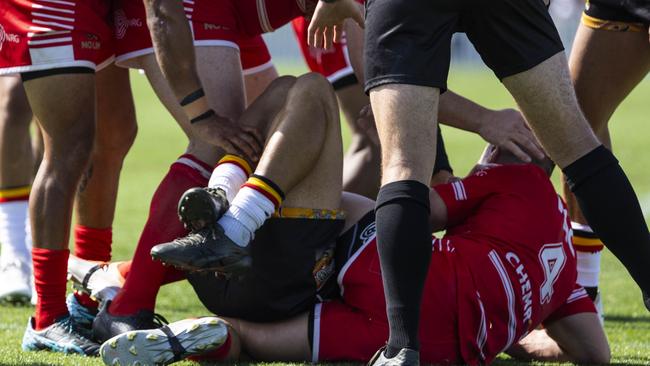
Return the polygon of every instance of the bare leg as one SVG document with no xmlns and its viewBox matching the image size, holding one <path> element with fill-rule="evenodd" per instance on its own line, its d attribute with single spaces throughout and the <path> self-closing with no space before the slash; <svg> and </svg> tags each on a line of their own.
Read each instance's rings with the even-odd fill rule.
<svg viewBox="0 0 650 366">
<path fill-rule="evenodd" d="M 277 79 L 279 75 L 274 65 L 257 72 L 248 72 L 244 71 L 244 78 L 247 106 L 252 104 L 256 100 L 258 96 L 262 94 L 273 80 Z"/>
<path fill-rule="evenodd" d="M 36 177 L 30 197 L 30 216 L 34 247 L 32 252 L 36 290 L 38 294 L 35 319 L 33 326 L 37 330 L 45 328 L 58 322 L 68 313 L 65 301 L 69 236 L 72 211 L 76 191 L 83 172 L 87 167 L 93 147 L 95 127 L 95 75 L 90 73 L 52 75 L 29 80 L 23 83 L 34 114 L 38 120 L 43 133 L 44 143 L 44 156 Z"/>
<path fill-rule="evenodd" d="M 96 74 L 97 92 L 97 129 L 94 148 L 90 163 L 79 186 L 76 203 L 77 222 L 75 254 L 85 260 L 110 261 L 111 245 L 110 229 L 113 223 L 120 174 L 124 159 L 135 139 L 137 128 L 134 106 L 130 87 L 128 70 L 111 65 Z"/>
<path fill-rule="evenodd" d="M 402 348 L 418 349 L 418 335 L 421 298 L 431 253 L 428 221 L 429 211 L 429 185 L 436 157 L 437 113 L 439 89 L 408 85 L 393 84 L 378 87 L 371 90 L 370 96 L 382 149 L 382 186 L 377 197 L 376 212 L 377 239 L 390 331 L 385 357 L 394 357 Z"/>
<path fill-rule="evenodd" d="M 648 42 L 647 35 L 641 32 L 618 32 L 602 30 L 595 30 L 580 24 L 573 47 L 569 64 L 579 104 L 593 130 L 604 145 L 611 149 L 607 127 L 608 121 L 618 106 L 645 76 L 650 70 L 650 48 L 646 46 Z M 564 183 L 564 194 L 572 220 L 586 225 L 585 220 L 573 195 Z"/>
<path fill-rule="evenodd" d="M 343 189 L 346 191 L 360 194 L 373 199 L 376 198 L 380 183 L 381 175 L 380 147 L 369 138 L 357 124 L 360 110 L 365 106 L 369 104 L 369 99 L 364 93 L 361 84 L 356 84 L 342 88 L 336 91 L 340 106 L 352 133 L 351 141 L 344 158 Z"/>
<path fill-rule="evenodd" d="M 32 115 L 21 81 L 19 77 L 0 77 L 0 241 L 2 255 L 0 259 L 0 301 L 9 300 L 13 302 L 28 302 L 31 295 L 31 239 L 28 228 L 28 202 L 33 169 L 33 161 L 29 129 Z"/>
<path fill-rule="evenodd" d="M 337 209 L 339 205 L 342 180 L 342 146 L 337 104 L 333 91 L 327 80 L 318 74 L 312 73 L 299 77 L 289 92 L 282 109 L 276 117 L 267 140 L 266 148 L 255 172 L 275 182 L 287 195 L 285 202 L 286 207 L 302 207 L 328 209 Z"/>
<path fill-rule="evenodd" d="M 540 141 L 553 160 L 562 168 L 589 224 L 613 253 L 621 260 L 643 291 L 650 292 L 650 235 L 634 191 L 627 178 L 612 154 L 602 147 L 579 108 L 573 88 L 564 54 L 561 52 L 529 70 L 503 79 L 504 84 L 515 98 L 527 120 Z"/>
</svg>

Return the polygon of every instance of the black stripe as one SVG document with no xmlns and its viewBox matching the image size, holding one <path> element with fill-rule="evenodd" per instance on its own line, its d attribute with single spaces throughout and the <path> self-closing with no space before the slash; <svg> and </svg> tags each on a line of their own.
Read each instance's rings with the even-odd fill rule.
<svg viewBox="0 0 650 366">
<path fill-rule="evenodd" d="M 173 332 L 168 326 L 165 325 L 158 329 L 163 331 L 167 337 L 168 342 L 174 355 L 174 362 L 181 360 L 186 353 L 186 349 L 182 345 L 176 336 Z"/>
<path fill-rule="evenodd" d="M 573 229 L 573 232 L 574 236 L 583 238 L 592 239 L 599 239 L 599 236 L 595 233 L 582 230 L 578 229 Z"/>
<path fill-rule="evenodd" d="M 190 120 L 190 124 L 191 122 L 192 124 L 211 117 L 215 115 L 216 115 L 215 111 L 211 109 L 209 109 L 209 110 L 198 116 Z"/>
<path fill-rule="evenodd" d="M 257 178 L 265 183 L 275 190 L 282 199 L 283 200 L 285 199 L 285 195 L 281 188 L 279 186 L 269 179 L 265 177 L 260 175 L 252 174 L 251 177 Z"/>
<path fill-rule="evenodd" d="M 348 86 L 358 84 L 358 80 L 356 76 L 352 71 L 351 73 L 339 79 L 332 83 L 332 85 L 335 91 L 337 91 Z"/>
<path fill-rule="evenodd" d="M 95 73 L 95 69 L 88 67 L 66 67 L 64 68 L 60 68 L 50 69 L 35 71 L 25 72 L 20 74 L 23 82 L 43 77 L 62 74 L 78 74 Z"/>
<path fill-rule="evenodd" d="M 185 97 L 180 101 L 180 106 L 185 106 L 195 101 L 204 96 L 205 96 L 204 90 L 201 88 L 191 93 Z"/>
</svg>

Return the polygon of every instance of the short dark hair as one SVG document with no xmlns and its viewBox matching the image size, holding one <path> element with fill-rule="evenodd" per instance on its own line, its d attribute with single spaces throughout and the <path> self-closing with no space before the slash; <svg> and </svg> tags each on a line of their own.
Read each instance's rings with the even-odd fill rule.
<svg viewBox="0 0 650 366">
<path fill-rule="evenodd" d="M 502 149 L 492 144 L 488 144 L 481 159 L 481 163 L 491 163 L 507 165 L 508 164 L 527 164 L 508 150 Z M 538 166 L 544 170 L 550 178 L 555 166 L 554 162 L 546 155 L 543 159 L 538 159 L 532 156 L 532 160 L 530 163 Z M 487 159 L 488 161 L 482 161 Z"/>
</svg>

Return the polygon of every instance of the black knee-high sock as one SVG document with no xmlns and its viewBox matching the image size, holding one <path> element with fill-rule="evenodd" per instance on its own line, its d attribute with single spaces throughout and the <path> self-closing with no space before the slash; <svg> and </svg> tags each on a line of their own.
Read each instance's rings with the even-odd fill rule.
<svg viewBox="0 0 650 366">
<path fill-rule="evenodd" d="M 385 356 L 393 357 L 403 348 L 419 349 L 418 331 L 421 297 L 431 255 L 431 233 L 428 226 L 429 206 L 429 187 L 416 181 L 396 181 L 382 186 L 379 192 L 376 205 L 377 242 L 387 305 L 387 312 L 390 329 L 390 336 Z"/>
<path fill-rule="evenodd" d="M 589 224 L 605 245 L 625 266 L 636 282 L 645 292 L 650 293 L 650 235 L 637 198 L 631 185 L 617 160 L 611 152 L 602 145 L 563 169 L 569 186 L 576 197 L 582 211 Z"/>
</svg>

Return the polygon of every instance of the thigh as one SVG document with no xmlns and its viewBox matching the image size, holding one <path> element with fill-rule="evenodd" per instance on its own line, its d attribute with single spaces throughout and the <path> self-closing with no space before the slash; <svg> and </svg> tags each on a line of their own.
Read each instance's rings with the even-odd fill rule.
<svg viewBox="0 0 650 366">
<path fill-rule="evenodd" d="M 627 96 L 645 77 L 650 69 L 650 46 L 647 32 L 629 31 L 619 31 L 591 28 L 583 22 L 577 32 L 570 58 L 569 64 L 579 104 L 589 122 L 598 135 L 602 135 L 609 119 L 619 105 Z"/>
<path fill-rule="evenodd" d="M 486 65 L 491 68 L 499 79 L 522 72 L 529 69 L 563 50 L 563 46 L 558 33 L 543 0 L 475 0 L 470 7 L 463 12 L 461 26 L 481 56 Z"/>
<path fill-rule="evenodd" d="M 76 148 L 81 145 L 85 147 L 92 146 L 92 142 L 95 125 L 95 75 L 91 73 L 83 73 L 79 74 L 60 74 L 36 78 L 23 83 L 27 97 L 33 112 L 40 125 L 44 141 L 46 158 L 51 157 L 50 153 L 75 153 Z"/>
<path fill-rule="evenodd" d="M 448 5 L 449 1 L 411 0 L 368 0 L 366 6 L 365 73 L 365 91 L 386 84 L 394 83 L 419 85 L 445 89 L 450 59 L 450 44 L 457 20 L 457 14 L 453 5 Z"/>
<path fill-rule="evenodd" d="M 121 151 L 132 144 L 137 130 L 135 111 L 129 76 L 129 70 L 110 65 L 96 74 L 97 112 L 97 122 L 96 149 L 104 149 L 109 152 L 117 150 Z"/>
</svg>

